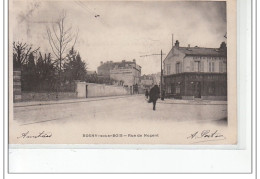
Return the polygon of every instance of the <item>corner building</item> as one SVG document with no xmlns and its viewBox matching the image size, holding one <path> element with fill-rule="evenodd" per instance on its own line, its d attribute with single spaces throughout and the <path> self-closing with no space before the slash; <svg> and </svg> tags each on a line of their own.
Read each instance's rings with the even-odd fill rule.
<svg viewBox="0 0 260 179">
<path fill-rule="evenodd" d="M 164 60 L 164 77 L 163 75 L 166 97 L 172 98 L 183 99 L 194 99 L 196 98 L 210 100 L 227 100 L 227 50 L 226 43 L 222 42 L 219 48 L 192 47 L 191 48 L 189 44 L 188 47 L 180 47 L 177 39 L 175 44 L 170 51 Z"/>
</svg>

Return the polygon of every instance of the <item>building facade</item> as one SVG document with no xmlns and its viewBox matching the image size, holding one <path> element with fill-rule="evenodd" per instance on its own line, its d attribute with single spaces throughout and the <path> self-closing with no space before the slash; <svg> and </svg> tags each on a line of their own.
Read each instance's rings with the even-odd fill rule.
<svg viewBox="0 0 260 179">
<path fill-rule="evenodd" d="M 97 71 L 97 75 L 102 77 L 109 78 L 110 76 L 110 70 L 114 68 L 115 64 L 113 61 L 109 61 L 105 62 L 101 61 L 100 64 L 100 66 L 98 66 Z"/>
<path fill-rule="evenodd" d="M 227 97 L 227 50 L 225 42 L 222 42 L 219 48 L 213 48 L 191 47 L 180 47 L 178 41 L 176 41 L 175 46 L 173 46 L 171 50 L 166 57 L 164 61 L 164 84 L 166 96 L 171 97 L 183 99 L 192 99 L 197 98 L 217 100 L 225 100 Z"/>
<path fill-rule="evenodd" d="M 150 90 L 153 86 L 155 82 L 154 83 L 154 79 L 153 75 L 142 75 L 140 78 L 140 93 L 144 93 L 146 89 L 147 90 Z"/>
<path fill-rule="evenodd" d="M 140 84 L 141 70 L 141 66 L 137 65 L 135 60 L 131 61 L 127 61 L 123 60 L 122 62 L 116 62 L 115 61 L 114 66 L 111 70 L 110 68 L 110 78 L 119 81 L 123 81 L 124 85 L 130 87 L 137 84 L 138 85 Z"/>
<path fill-rule="evenodd" d="M 157 72 L 159 73 L 152 74 L 154 82 L 154 84 L 160 85 L 161 77 L 161 72 Z"/>
</svg>

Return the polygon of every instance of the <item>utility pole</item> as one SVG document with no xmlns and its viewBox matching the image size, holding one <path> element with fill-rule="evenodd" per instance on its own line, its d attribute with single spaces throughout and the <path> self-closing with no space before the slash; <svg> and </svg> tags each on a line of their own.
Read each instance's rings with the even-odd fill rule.
<svg viewBox="0 0 260 179">
<path fill-rule="evenodd" d="M 173 43 L 174 39 L 174 34 L 172 34 L 172 48 L 174 45 L 174 41 Z"/>
<path fill-rule="evenodd" d="M 163 74 L 162 61 L 163 55 L 167 55 L 165 54 L 163 54 L 162 49 L 160 54 L 155 54 L 145 55 L 139 56 L 142 57 L 155 56 L 160 55 L 161 57 L 161 69 L 159 70 L 161 70 L 160 85 L 160 91 L 162 95 L 162 91 L 163 87 L 162 89 L 163 82 L 162 84 Z"/>
</svg>

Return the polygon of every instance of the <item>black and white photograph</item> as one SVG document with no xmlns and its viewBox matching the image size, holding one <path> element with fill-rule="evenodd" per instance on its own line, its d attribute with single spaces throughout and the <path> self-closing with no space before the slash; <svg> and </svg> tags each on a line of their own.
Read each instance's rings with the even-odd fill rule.
<svg viewBox="0 0 260 179">
<path fill-rule="evenodd" d="M 11 0 L 9 6 L 9 144 L 154 144 L 178 144 L 197 145 L 236 144 L 237 140 L 236 81 L 236 11 L 227 7 L 227 1 L 79 1 Z M 232 5 L 236 1 L 229 1 Z"/>
</svg>

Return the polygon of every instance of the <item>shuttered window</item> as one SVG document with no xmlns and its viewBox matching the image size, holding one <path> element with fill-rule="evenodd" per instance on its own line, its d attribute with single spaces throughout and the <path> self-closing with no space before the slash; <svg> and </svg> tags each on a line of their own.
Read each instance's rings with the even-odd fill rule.
<svg viewBox="0 0 260 179">
<path fill-rule="evenodd" d="M 191 72 L 195 71 L 194 70 L 194 61 L 191 61 Z"/>
<path fill-rule="evenodd" d="M 195 61 L 194 66 L 194 71 L 196 72 L 200 72 L 201 68 L 200 63 L 200 61 Z"/>
<path fill-rule="evenodd" d="M 169 65 L 167 65 L 166 72 L 166 73 L 168 76 L 171 72 L 171 66 Z"/>
<path fill-rule="evenodd" d="M 199 71 L 204 72 L 204 61 L 201 61 L 201 70 Z"/>
<path fill-rule="evenodd" d="M 180 69 L 180 63 L 178 63 L 180 62 L 176 63 L 176 73 L 180 73 L 181 72 Z"/>
<path fill-rule="evenodd" d="M 215 66 L 214 62 L 209 62 L 209 72 L 214 72 L 215 70 Z"/>
</svg>

